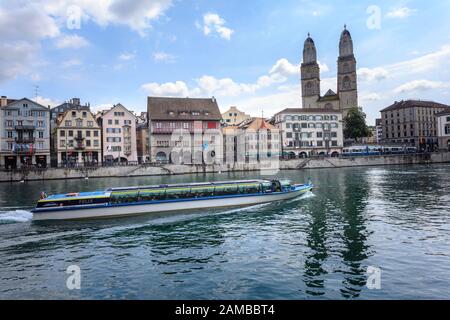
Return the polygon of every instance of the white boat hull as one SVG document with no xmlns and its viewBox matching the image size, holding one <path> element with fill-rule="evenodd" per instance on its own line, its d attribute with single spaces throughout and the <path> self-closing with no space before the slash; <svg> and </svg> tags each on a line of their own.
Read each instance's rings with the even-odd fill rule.
<svg viewBox="0 0 450 320">
<path fill-rule="evenodd" d="M 145 204 L 140 204 L 117 206 L 105 206 L 94 208 L 49 211 L 41 212 L 37 211 L 33 212 L 33 220 L 72 220 L 81 219 L 104 218 L 118 217 L 156 213 L 180 211 L 209 208 L 216 208 L 236 206 L 245 206 L 266 203 L 294 198 L 311 190 L 311 189 L 304 188 L 299 190 L 293 191 L 286 193 L 280 193 L 261 195 L 237 197 L 221 198 L 195 200 Z"/>
</svg>

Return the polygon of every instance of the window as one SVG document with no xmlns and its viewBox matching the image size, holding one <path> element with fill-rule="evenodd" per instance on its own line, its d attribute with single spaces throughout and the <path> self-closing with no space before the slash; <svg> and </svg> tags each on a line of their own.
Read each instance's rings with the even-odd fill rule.
<svg viewBox="0 0 450 320">
<path fill-rule="evenodd" d="M 189 123 L 185 123 L 187 122 L 183 123 L 183 129 L 189 129 Z"/>
<path fill-rule="evenodd" d="M 11 139 L 12 137 L 13 139 L 13 132 L 12 131 L 8 131 L 7 134 L 7 138 Z"/>
<path fill-rule="evenodd" d="M 77 120 L 76 124 L 78 128 L 79 127 L 82 127 L 83 125 L 83 121 L 81 120 Z"/>
<path fill-rule="evenodd" d="M 68 132 L 68 136 L 71 137 L 73 137 L 73 130 L 69 130 Z"/>
<path fill-rule="evenodd" d="M 287 132 L 286 135 L 287 138 L 292 138 L 292 133 L 291 132 Z"/>
<path fill-rule="evenodd" d="M 94 140 L 94 147 L 98 147 L 99 145 L 99 140 Z"/>
<path fill-rule="evenodd" d="M 87 121 L 87 126 L 89 127 L 93 127 L 93 121 Z"/>
<path fill-rule="evenodd" d="M 94 132 L 94 137 L 98 137 L 99 135 L 99 133 L 96 129 Z"/>
<path fill-rule="evenodd" d="M 86 140 L 86 147 L 90 147 L 91 145 L 91 140 Z"/>
<path fill-rule="evenodd" d="M 38 137 L 39 139 L 43 139 L 44 137 L 44 132 L 43 131 L 39 131 L 38 133 Z"/>
<path fill-rule="evenodd" d="M 337 138 L 337 132 L 331 132 L 331 137 L 333 138 Z"/>
<path fill-rule="evenodd" d="M 76 111 L 72 111 L 72 116 L 73 118 L 76 117 Z"/>
<path fill-rule="evenodd" d="M 7 122 L 6 126 L 7 124 L 7 127 L 13 127 L 13 121 L 11 120 L 7 120 L 6 124 Z"/>
<path fill-rule="evenodd" d="M 115 125 L 119 125 L 119 120 L 115 119 L 117 120 L 114 121 Z"/>
<path fill-rule="evenodd" d="M 112 123 L 112 119 L 109 119 L 108 122 L 109 125 L 112 125 L 113 121 Z"/>
<path fill-rule="evenodd" d="M 85 111 L 83 111 L 82 116 L 84 118 L 88 117 L 87 116 L 87 112 Z"/>
<path fill-rule="evenodd" d="M 65 137 L 65 130 L 60 130 L 60 135 L 61 137 Z"/>
<path fill-rule="evenodd" d="M 333 140 L 331 145 L 333 146 L 337 146 L 337 141 L 334 140 L 334 142 Z"/>
<path fill-rule="evenodd" d="M 318 147 L 322 147 L 323 145 L 323 141 L 317 141 L 317 145 Z"/>
<path fill-rule="evenodd" d="M 65 147 L 66 145 L 65 140 L 60 140 L 60 147 Z"/>
<path fill-rule="evenodd" d="M 72 125 L 72 121 L 68 120 L 65 121 L 65 126 L 67 127 L 71 127 Z"/>
<path fill-rule="evenodd" d="M 88 130 L 86 132 L 86 137 L 90 137 L 91 136 L 91 132 L 92 131 Z"/>
<path fill-rule="evenodd" d="M 321 132 L 317 132 L 316 134 L 317 138 L 322 138 L 323 137 L 323 133 Z"/>
</svg>

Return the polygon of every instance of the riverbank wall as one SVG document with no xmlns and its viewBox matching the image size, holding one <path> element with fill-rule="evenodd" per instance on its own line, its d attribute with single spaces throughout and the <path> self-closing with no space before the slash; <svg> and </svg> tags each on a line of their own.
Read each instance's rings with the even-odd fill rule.
<svg viewBox="0 0 450 320">
<path fill-rule="evenodd" d="M 4 171 L 0 172 L 0 182 L 35 181 L 44 180 L 77 179 L 111 177 L 127 177 L 190 174 L 197 174 L 221 172 L 258 171 L 262 169 L 258 163 L 237 163 L 233 164 L 211 165 L 177 165 L 173 164 L 161 165 L 150 165 L 84 168 L 52 168 L 40 170 L 14 171 Z M 393 155 L 362 157 L 336 158 L 317 158 L 288 160 L 279 162 L 279 170 L 296 170 L 369 166 L 403 165 L 418 164 L 450 163 L 450 152 L 447 153 L 420 154 L 400 155 Z"/>
</svg>

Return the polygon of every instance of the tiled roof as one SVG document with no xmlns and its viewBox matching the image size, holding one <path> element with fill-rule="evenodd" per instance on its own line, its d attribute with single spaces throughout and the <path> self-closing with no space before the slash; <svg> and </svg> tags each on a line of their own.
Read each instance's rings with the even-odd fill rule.
<svg viewBox="0 0 450 320">
<path fill-rule="evenodd" d="M 415 107 L 419 107 L 440 108 L 450 108 L 450 106 L 438 103 L 432 101 L 414 100 L 407 100 L 405 101 L 395 102 L 390 106 L 380 111 L 380 112 L 393 111 L 408 108 Z"/>
<path fill-rule="evenodd" d="M 148 118 L 151 120 L 205 120 L 220 121 L 222 118 L 216 99 L 180 98 L 152 97 L 148 97 L 148 104 L 147 108 L 148 112 Z"/>
</svg>

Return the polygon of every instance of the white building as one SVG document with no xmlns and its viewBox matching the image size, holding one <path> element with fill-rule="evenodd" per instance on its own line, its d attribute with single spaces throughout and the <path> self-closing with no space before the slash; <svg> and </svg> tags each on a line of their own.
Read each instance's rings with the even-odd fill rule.
<svg viewBox="0 0 450 320">
<path fill-rule="evenodd" d="M 333 109 L 311 108 L 293 108 L 286 109 L 274 115 L 274 123 L 276 127 L 282 131 L 282 145 L 284 157 L 295 158 L 303 158 L 313 156 L 336 156 L 340 155 L 343 145 L 343 125 L 342 112 Z"/>
<path fill-rule="evenodd" d="M 436 114 L 437 126 L 437 130 L 438 140 L 439 150 L 444 151 L 450 151 L 450 110 L 446 110 Z"/>
<path fill-rule="evenodd" d="M 103 162 L 138 162 L 136 140 L 136 116 L 122 105 L 119 103 L 109 110 L 103 111 L 97 114 L 97 120 L 102 128 L 102 144 Z"/>
</svg>

